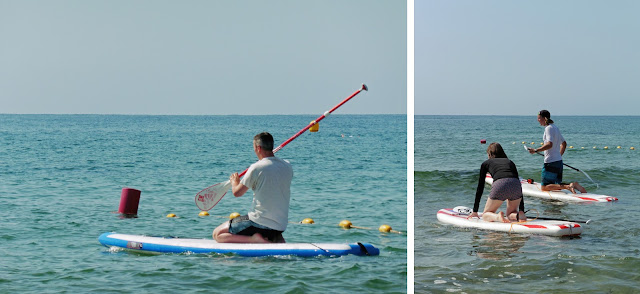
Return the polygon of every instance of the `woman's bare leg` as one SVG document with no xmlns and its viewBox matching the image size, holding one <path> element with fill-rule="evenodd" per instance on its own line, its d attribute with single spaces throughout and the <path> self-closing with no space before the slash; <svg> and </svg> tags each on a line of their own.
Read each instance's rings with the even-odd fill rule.
<svg viewBox="0 0 640 294">
<path fill-rule="evenodd" d="M 510 222 L 509 219 L 505 218 L 503 212 L 496 213 L 497 209 L 502 205 L 503 201 L 499 200 L 489 199 L 488 198 L 482 215 L 482 219 L 485 221 L 496 222 L 506 222 L 506 223 Z"/>
<path fill-rule="evenodd" d="M 509 220 L 514 221 L 518 221 L 518 220 L 517 216 L 520 203 L 522 200 L 522 198 L 515 200 L 507 200 L 507 215 L 509 219 Z"/>
</svg>

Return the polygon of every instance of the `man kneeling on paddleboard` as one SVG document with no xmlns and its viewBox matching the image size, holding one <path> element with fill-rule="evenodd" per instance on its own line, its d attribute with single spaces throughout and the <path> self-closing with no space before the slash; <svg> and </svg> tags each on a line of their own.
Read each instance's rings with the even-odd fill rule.
<svg viewBox="0 0 640 294">
<path fill-rule="evenodd" d="M 510 223 L 512 221 L 522 221 L 526 220 L 522 189 L 516 166 L 507 156 L 500 144 L 494 142 L 489 145 L 487 149 L 488 160 L 484 161 L 481 165 L 473 211 L 467 218 L 478 217 L 479 203 L 484 190 L 486 174 L 490 173 L 494 181 L 492 187 L 489 198 L 486 203 L 482 216 L 483 221 Z M 502 211 L 496 213 L 504 201 L 507 201 L 507 211 L 506 216 Z"/>
<path fill-rule="evenodd" d="M 550 118 L 550 112 L 546 110 L 541 110 L 538 114 L 537 119 L 540 125 L 545 127 L 543 138 L 543 144 L 539 149 L 527 148 L 529 153 L 533 154 L 544 150 L 544 163 L 541 175 L 542 175 L 541 188 L 542 191 L 554 191 L 566 189 L 575 194 L 577 190 L 583 193 L 587 193 L 586 189 L 581 186 L 578 182 L 573 182 L 569 184 L 562 183 L 563 166 L 562 157 L 566 148 L 566 142 L 559 129 Z"/>
<path fill-rule="evenodd" d="M 288 225 L 288 215 L 290 199 L 290 187 L 293 175 L 292 167 L 289 162 L 274 156 L 273 149 L 274 141 L 271 134 L 264 132 L 255 136 L 253 140 L 254 151 L 259 160 L 251 165 L 242 180 L 236 172 L 229 177 L 232 185 L 232 192 L 235 197 L 243 196 L 250 188 L 255 192 L 250 212 L 246 215 L 237 217 L 218 226 L 213 232 L 213 238 L 219 243 L 284 243 L 285 241 L 282 235 Z"/>
</svg>

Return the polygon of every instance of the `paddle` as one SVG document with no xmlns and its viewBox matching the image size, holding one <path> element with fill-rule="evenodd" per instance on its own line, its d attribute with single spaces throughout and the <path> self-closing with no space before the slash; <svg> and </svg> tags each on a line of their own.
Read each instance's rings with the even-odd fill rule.
<svg viewBox="0 0 640 294">
<path fill-rule="evenodd" d="M 534 219 L 547 220 L 552 220 L 565 221 L 579 223 L 583 223 L 588 224 L 592 221 L 590 219 L 585 221 L 583 220 L 570 220 L 557 218 L 541 217 L 537 217 Z"/>
<path fill-rule="evenodd" d="M 210 186 L 197 193 L 195 197 L 195 202 L 200 210 L 207 211 L 213 208 L 223 197 L 231 187 L 231 183 L 228 179 L 227 181 Z M 306 126 L 273 150 L 274 153 L 278 151 L 302 134 L 310 128 L 321 121 L 338 108 L 361 92 L 363 90 L 368 91 L 367 85 L 362 84 L 361 88 L 354 92 L 348 97 L 328 111 Z M 241 177 L 244 176 L 248 169 L 248 168 L 238 175 Z"/>
<path fill-rule="evenodd" d="M 590 219 L 585 221 L 581 220 L 570 220 L 558 218 L 543 217 L 538 216 L 531 218 L 527 218 L 532 220 L 536 219 L 545 220 L 552 220 L 565 221 L 579 223 L 583 223 L 588 224 L 592 221 Z M 529 211 L 534 210 L 539 216 L 539 211 L 538 213 L 537 209 L 530 209 L 525 211 L 525 214 L 529 213 Z"/>
<path fill-rule="evenodd" d="M 568 167 L 574 170 L 582 173 L 590 180 L 595 184 L 598 189 L 598 184 L 585 172 L 569 165 L 564 163 L 563 164 L 563 165 Z M 528 151 L 533 149 L 526 146 L 522 146 Z M 544 154 L 542 154 L 536 151 L 535 153 L 539 155 L 544 156 Z"/>
</svg>

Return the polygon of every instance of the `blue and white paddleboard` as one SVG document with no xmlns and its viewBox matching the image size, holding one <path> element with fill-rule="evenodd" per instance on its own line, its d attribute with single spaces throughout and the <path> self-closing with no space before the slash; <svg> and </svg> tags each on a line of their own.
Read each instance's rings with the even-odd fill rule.
<svg viewBox="0 0 640 294">
<path fill-rule="evenodd" d="M 129 250 L 158 253 L 205 253 L 236 254 L 242 256 L 275 256 L 284 255 L 307 256 L 339 256 L 351 254 L 358 255 L 379 255 L 379 249 L 370 244 L 364 243 L 272 243 L 262 244 L 240 243 L 219 243 L 211 239 L 199 239 L 164 237 L 154 237 L 138 235 L 133 235 L 113 233 L 103 233 L 99 238 L 99 242 L 105 246 L 110 247 L 116 247 Z"/>
</svg>

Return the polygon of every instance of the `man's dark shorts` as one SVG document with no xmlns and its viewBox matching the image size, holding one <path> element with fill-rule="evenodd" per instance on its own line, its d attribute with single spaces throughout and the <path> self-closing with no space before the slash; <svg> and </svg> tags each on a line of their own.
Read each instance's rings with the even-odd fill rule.
<svg viewBox="0 0 640 294">
<path fill-rule="evenodd" d="M 544 163 L 541 175 L 542 175 L 542 179 L 541 184 L 543 186 L 551 184 L 561 184 L 562 180 L 563 164 L 561 160 L 549 163 Z"/>
<path fill-rule="evenodd" d="M 283 231 L 274 230 L 264 226 L 258 224 L 254 222 L 249 219 L 248 214 L 243 216 L 239 216 L 235 218 L 230 220 L 229 231 L 231 234 L 238 235 L 252 236 L 256 233 L 260 233 L 264 237 L 271 241 L 271 242 L 275 242 L 281 235 Z"/>
</svg>

